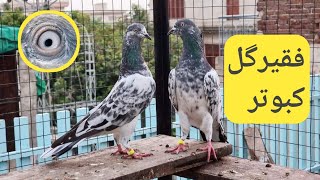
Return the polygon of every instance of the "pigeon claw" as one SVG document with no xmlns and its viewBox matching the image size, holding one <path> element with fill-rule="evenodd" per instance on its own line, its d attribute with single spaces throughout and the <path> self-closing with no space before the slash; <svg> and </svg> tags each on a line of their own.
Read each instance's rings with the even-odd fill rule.
<svg viewBox="0 0 320 180">
<path fill-rule="evenodd" d="M 119 154 L 121 155 L 126 154 L 127 154 L 127 151 L 122 149 L 121 145 L 117 145 L 118 148 L 117 151 L 116 151 L 113 153 L 110 154 L 114 156 Z"/>
<path fill-rule="evenodd" d="M 179 144 L 179 145 L 172 149 L 166 150 L 165 153 L 179 154 L 179 152 L 183 152 L 187 151 L 188 147 L 189 148 L 188 144 Z"/>
<path fill-rule="evenodd" d="M 212 145 L 211 141 L 208 141 L 207 145 L 205 147 L 197 149 L 197 151 L 207 151 L 208 153 L 207 162 L 211 161 L 210 160 L 211 154 L 212 151 L 212 154 L 215 160 L 217 160 L 217 158 L 215 150 Z"/>
</svg>

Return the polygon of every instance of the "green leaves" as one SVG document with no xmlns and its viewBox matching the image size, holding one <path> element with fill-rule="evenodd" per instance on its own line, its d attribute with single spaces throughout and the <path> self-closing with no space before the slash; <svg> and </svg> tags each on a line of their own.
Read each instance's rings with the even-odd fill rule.
<svg viewBox="0 0 320 180">
<path fill-rule="evenodd" d="M 15 8 L 12 10 L 10 5 L 7 3 L 6 3 L 2 5 L 4 10 L 5 11 L 1 12 L 0 20 L 0 24 L 3 25 L 13 26 L 20 27 L 20 26 L 26 17 L 24 13 L 22 8 Z"/>
<path fill-rule="evenodd" d="M 84 50 L 85 38 L 86 32 L 93 37 L 94 46 L 92 50 L 94 54 L 95 66 L 96 94 L 96 99 L 98 102 L 104 99 L 108 94 L 117 80 L 118 80 L 119 71 L 122 55 L 122 42 L 127 26 L 132 23 L 137 22 L 144 24 L 148 32 L 151 36 L 152 40 L 145 40 L 142 44 L 143 56 L 153 75 L 155 74 L 154 45 L 153 30 L 153 22 L 149 20 L 148 14 L 147 10 L 143 9 L 137 5 L 133 5 L 131 13 L 129 15 L 125 15 L 120 19 L 115 19 L 116 23 L 108 24 L 103 23 L 101 19 L 93 20 L 88 14 L 78 11 L 73 11 L 69 13 L 70 17 L 79 25 L 80 34 L 82 35 L 80 52 L 74 64 L 64 71 L 55 73 L 50 73 L 50 83 L 50 90 L 53 104 L 59 104 L 77 101 L 86 101 L 86 69 L 85 58 Z M 20 26 L 26 17 L 22 9 L 16 9 L 12 10 L 10 6 L 5 5 L 4 12 L 1 13 L 0 18 L 1 25 Z M 182 46 L 181 40 L 174 36 L 170 36 L 170 52 L 171 68 L 176 67 Z"/>
</svg>

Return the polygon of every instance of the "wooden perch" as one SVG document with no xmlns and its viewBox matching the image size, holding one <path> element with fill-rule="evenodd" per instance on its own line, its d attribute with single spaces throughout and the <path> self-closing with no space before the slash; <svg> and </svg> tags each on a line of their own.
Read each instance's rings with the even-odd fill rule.
<svg viewBox="0 0 320 180">
<path fill-rule="evenodd" d="M 189 178 L 200 180 L 215 179 L 250 180 L 257 179 L 262 179 L 279 180 L 277 179 L 294 180 L 300 179 L 307 180 L 312 180 L 319 179 L 320 175 L 311 173 L 306 171 L 288 168 L 266 163 L 233 157 L 227 156 L 229 157 L 223 157 L 220 161 L 212 163 L 199 167 L 195 168 L 176 174 L 176 175 L 184 177 Z"/>
<path fill-rule="evenodd" d="M 154 154 L 153 156 L 144 158 L 143 160 L 121 159 L 121 156 L 111 156 L 109 155 L 117 149 L 114 147 L 108 148 L 104 150 L 91 153 L 84 155 L 72 157 L 68 159 L 56 161 L 42 166 L 35 166 L 28 170 L 13 172 L 0 177 L 4 177 L 8 179 L 90 179 L 88 178 L 97 179 L 149 179 L 169 175 L 206 164 L 207 152 L 197 152 L 196 149 L 205 146 L 205 143 L 193 140 L 186 140 L 186 143 L 189 143 L 190 148 L 187 152 L 183 152 L 179 154 L 174 154 L 164 153 L 167 144 L 169 144 L 171 149 L 176 145 L 178 138 L 162 135 L 130 142 L 131 146 L 147 153 L 150 152 Z M 232 154 L 232 145 L 225 143 L 213 143 L 218 158 Z"/>
<path fill-rule="evenodd" d="M 272 158 L 267 151 L 264 143 L 263 142 L 259 128 L 257 128 L 249 127 L 244 130 L 244 138 L 246 142 L 249 152 L 251 159 L 254 160 L 262 162 L 266 162 L 274 164 L 274 162 L 272 159 Z"/>
</svg>

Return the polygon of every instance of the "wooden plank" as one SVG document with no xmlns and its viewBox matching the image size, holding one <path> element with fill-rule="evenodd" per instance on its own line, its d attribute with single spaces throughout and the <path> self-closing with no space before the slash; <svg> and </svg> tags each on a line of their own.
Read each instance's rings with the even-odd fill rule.
<svg viewBox="0 0 320 180">
<path fill-rule="evenodd" d="M 314 105 L 316 106 L 315 110 L 316 108 L 316 113 L 314 122 L 315 124 L 314 132 L 315 134 L 313 135 L 314 141 L 315 160 L 317 164 L 320 164 L 320 136 L 319 138 L 320 134 L 320 128 L 317 127 L 320 127 L 320 99 L 316 99 L 315 102 L 318 102 Z M 318 137 L 315 135 L 319 135 Z"/>
<path fill-rule="evenodd" d="M 0 120 L 0 154 L 4 156 L 7 156 L 8 158 L 7 150 L 6 135 L 6 131 L 5 120 L 1 119 Z M 8 161 L 5 159 L 1 159 L 0 162 L 0 174 L 8 173 Z"/>
<path fill-rule="evenodd" d="M 298 125 L 294 124 L 290 124 L 289 127 L 289 137 L 288 141 L 289 145 L 289 167 L 294 168 L 298 168 L 298 154 L 299 148 L 298 141 L 299 139 L 298 134 Z"/>
<path fill-rule="evenodd" d="M 317 174 L 310 173 L 306 171 L 288 168 L 276 165 L 271 165 L 271 167 L 266 167 L 266 163 L 244 159 L 229 156 L 227 157 L 223 157 L 220 161 L 212 163 L 196 168 L 176 174 L 183 177 L 185 177 L 199 180 L 210 179 L 234 179 L 238 180 L 239 179 L 243 180 L 262 179 L 275 179 L 273 180 L 279 179 L 294 180 L 299 179 L 310 180 L 319 179 L 320 176 Z"/>
<path fill-rule="evenodd" d="M 5 120 L 1 119 L 0 120 L 0 153 L 6 153 L 7 151 L 6 137 L 5 135 L 6 133 Z"/>
<path fill-rule="evenodd" d="M 270 154 L 272 158 L 275 163 L 279 163 L 278 162 L 277 154 L 278 154 L 277 150 L 277 146 L 278 140 L 276 135 L 278 130 L 278 127 L 277 129 L 276 124 L 270 124 L 269 129 L 270 134 L 269 135 L 270 149 L 268 149 L 268 151 Z"/>
<path fill-rule="evenodd" d="M 50 129 L 50 117 L 49 113 L 46 113 L 42 114 L 38 114 L 36 115 L 36 119 L 37 125 L 36 123 L 37 137 L 37 145 L 38 145 L 37 149 L 41 149 L 44 151 L 34 151 L 34 153 L 37 152 L 39 152 L 38 157 L 40 156 L 40 153 L 44 152 L 46 149 L 47 148 L 51 146 L 51 139 L 52 135 Z M 49 161 L 52 159 L 45 159 L 39 158 L 37 159 L 38 163 L 42 163 L 45 161 Z"/>
<path fill-rule="evenodd" d="M 238 143 L 239 155 L 238 157 L 247 158 L 247 148 L 245 146 L 244 133 L 244 129 L 248 126 L 245 124 L 240 124 L 236 125 L 238 126 L 238 141 L 239 139 Z"/>
<path fill-rule="evenodd" d="M 244 135 L 247 146 L 252 160 L 256 160 L 262 162 L 274 163 L 271 157 L 268 153 L 262 139 L 260 131 L 257 127 L 249 127 L 244 130 Z"/>
<path fill-rule="evenodd" d="M 36 115 L 36 119 L 37 125 L 36 123 L 37 131 L 37 143 L 38 147 L 49 147 L 51 144 L 51 135 L 52 137 L 50 130 L 50 117 L 49 113 L 46 113 L 42 114 L 38 114 Z"/>
<path fill-rule="evenodd" d="M 16 158 L 16 168 L 19 169 L 24 169 L 31 164 L 31 161 L 30 156 L 29 156 L 21 151 L 25 150 L 29 150 L 30 148 L 30 144 L 29 139 L 30 141 L 29 130 L 29 126 L 28 122 L 29 122 L 27 117 L 15 117 L 14 120 L 14 127 L 15 139 L 15 143 L 16 151 L 10 152 L 13 154 L 15 154 L 15 152 L 21 153 L 19 157 L 20 158 Z"/>
<path fill-rule="evenodd" d="M 72 128 L 71 127 L 70 112 L 66 110 L 64 111 L 58 111 L 57 114 L 57 138 L 61 137 L 63 135 Z M 65 158 L 71 156 L 72 156 L 72 154 L 71 150 L 65 154 L 59 157 L 60 159 Z"/>
<path fill-rule="evenodd" d="M 278 163 L 282 166 L 288 166 L 287 159 L 288 154 L 287 147 L 288 142 L 287 141 L 287 127 L 289 127 L 285 124 L 280 124 L 279 127 L 279 132 L 278 130 L 280 137 L 279 136 L 280 142 L 279 141 L 280 148 L 280 154 L 279 152 L 280 163 Z"/>
<path fill-rule="evenodd" d="M 227 139 L 230 144 L 233 145 L 233 150 L 232 155 L 235 156 L 236 154 L 235 148 L 236 148 L 235 144 L 236 140 L 235 142 L 236 134 L 236 127 L 235 129 L 236 125 L 235 124 L 228 120 L 227 121 L 227 126 L 226 130 L 227 129 L 226 133 L 227 135 Z"/>
<path fill-rule="evenodd" d="M 88 144 L 88 140 L 89 142 L 88 138 L 87 140 L 85 140 L 79 144 L 78 145 L 78 154 L 81 154 L 86 153 L 91 151 L 91 144 Z M 85 107 L 86 108 L 77 108 L 76 111 L 76 117 L 77 123 L 81 121 L 86 115 L 89 111 L 89 109 Z"/>
<path fill-rule="evenodd" d="M 299 145 L 298 150 L 299 148 L 298 162 L 299 168 L 302 169 L 306 168 L 306 120 L 298 125 L 299 135 L 298 134 L 299 138 L 297 139 L 299 139 L 298 143 Z"/>
<path fill-rule="evenodd" d="M 142 160 L 122 159 L 121 156 L 109 156 L 117 147 L 108 148 L 102 151 L 98 151 L 75 157 L 70 157 L 69 159 L 56 161 L 46 165 L 38 166 L 33 167 L 31 170 L 12 172 L 5 176 L 0 176 L 7 179 L 87 179 L 91 178 L 96 179 L 149 179 L 169 175 L 195 167 L 206 164 L 207 152 L 197 152 L 196 149 L 206 145 L 202 142 L 193 140 L 186 140 L 190 147 L 189 151 L 178 154 L 163 153 L 165 152 L 167 143 L 171 147 L 175 146 L 178 139 L 174 137 L 162 135 L 159 135 L 154 137 L 133 141 L 130 143 L 133 148 L 137 148 L 146 152 L 151 152 L 155 155 L 151 157 L 147 157 Z M 224 156 L 231 154 L 232 150 L 232 145 L 225 143 L 214 143 L 213 146 L 215 147 L 218 158 Z"/>
</svg>

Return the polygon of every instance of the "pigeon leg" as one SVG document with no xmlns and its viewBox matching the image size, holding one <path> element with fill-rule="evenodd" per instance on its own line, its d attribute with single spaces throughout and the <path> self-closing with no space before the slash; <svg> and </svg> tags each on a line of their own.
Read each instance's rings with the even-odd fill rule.
<svg viewBox="0 0 320 180">
<path fill-rule="evenodd" d="M 117 152 L 116 150 L 113 154 L 112 152 L 111 155 L 126 154 L 127 154 L 127 151 L 122 149 L 121 145 L 119 144 L 116 146 L 118 147 Z"/>
<path fill-rule="evenodd" d="M 137 159 L 143 159 L 143 157 L 148 157 L 154 155 L 151 153 L 138 153 L 134 151 L 136 150 L 132 149 L 129 149 L 128 147 L 127 152 L 127 154 L 122 156 L 123 159 L 130 159 L 128 158 Z"/>
<path fill-rule="evenodd" d="M 167 153 L 178 154 L 179 152 L 183 152 L 187 151 L 188 147 L 189 148 L 188 144 L 186 144 L 181 138 L 178 142 L 178 144 L 175 148 L 167 150 L 164 152 Z"/>
<path fill-rule="evenodd" d="M 167 153 L 178 154 L 180 152 L 188 151 L 186 150 L 189 148 L 188 144 L 183 141 L 187 138 L 187 137 L 189 133 L 190 129 L 190 125 L 188 117 L 184 112 L 179 111 L 178 114 L 180 119 L 181 119 L 180 123 L 182 130 L 182 134 L 183 134 L 181 138 L 178 142 L 178 144 L 175 148 L 167 150 L 164 152 Z"/>
<path fill-rule="evenodd" d="M 207 151 L 208 153 L 207 162 L 211 161 L 210 160 L 211 154 L 212 151 L 212 154 L 215 160 L 217 160 L 217 158 L 215 150 L 212 145 L 211 141 L 208 141 L 206 146 L 202 148 L 197 149 L 197 150 L 202 151 Z"/>
</svg>

